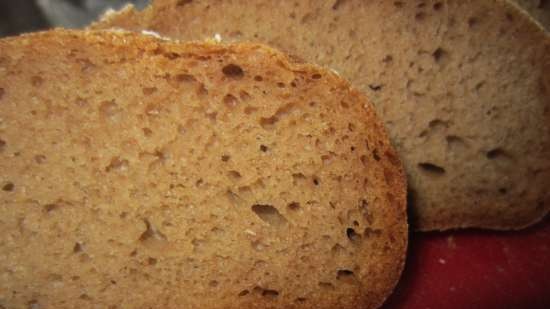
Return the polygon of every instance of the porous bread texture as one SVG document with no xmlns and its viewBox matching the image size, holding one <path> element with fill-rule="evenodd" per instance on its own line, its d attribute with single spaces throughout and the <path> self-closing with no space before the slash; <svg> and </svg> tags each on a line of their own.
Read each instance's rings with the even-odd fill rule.
<svg viewBox="0 0 550 309">
<path fill-rule="evenodd" d="M 174 43 L 125 32 L 83 32 L 59 30 L 0 40 L 0 233 L 0 307 L 11 308 L 377 308 L 393 288 L 403 267 L 407 239 L 405 175 L 380 121 L 364 96 L 335 74 L 315 66 L 296 62 L 271 48 L 254 44 Z"/>
<path fill-rule="evenodd" d="M 550 1 L 546 0 L 510 0 L 518 4 L 521 8 L 525 9 L 528 13 L 548 31 L 550 30 Z"/>
<path fill-rule="evenodd" d="M 354 0 L 282 2 L 264 1 L 191 1 L 155 0 L 150 7 L 141 12 L 129 9 L 91 27 L 98 28 L 119 27 L 130 30 L 151 29 L 165 36 L 185 40 L 209 37 L 219 32 L 224 41 L 251 41 L 267 43 L 307 60 L 333 68 L 369 96 L 387 127 L 405 166 L 409 179 L 412 224 L 416 230 L 438 230 L 473 227 L 496 229 L 519 229 L 537 222 L 550 211 L 550 37 L 523 12 L 507 1 L 490 0 L 448 1 L 364 1 Z"/>
</svg>

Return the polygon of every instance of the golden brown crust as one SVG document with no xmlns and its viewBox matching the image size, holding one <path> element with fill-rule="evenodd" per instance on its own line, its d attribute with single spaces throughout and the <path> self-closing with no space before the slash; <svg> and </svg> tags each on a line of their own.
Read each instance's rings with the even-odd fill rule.
<svg viewBox="0 0 550 309">
<path fill-rule="evenodd" d="M 403 268 L 407 239 L 404 172 L 381 123 L 367 99 L 337 75 L 313 65 L 295 62 L 276 50 L 257 44 L 224 45 L 211 42 L 175 43 L 122 31 L 75 31 L 57 30 L 0 40 L 0 138 L 3 142 L 0 152 L 0 198 L 0 231 L 8 240 L 0 245 L 2 256 L 0 290 L 15 292 L 0 300 L 0 305 L 9 308 L 37 304 L 44 308 L 65 308 L 98 306 L 185 308 L 377 308 L 392 290 Z"/>
</svg>

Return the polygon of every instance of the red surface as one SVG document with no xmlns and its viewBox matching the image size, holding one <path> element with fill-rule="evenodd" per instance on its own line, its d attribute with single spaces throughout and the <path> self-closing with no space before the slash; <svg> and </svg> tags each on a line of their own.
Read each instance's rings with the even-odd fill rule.
<svg viewBox="0 0 550 309">
<path fill-rule="evenodd" d="M 463 231 L 438 233 L 416 233 L 411 235 L 409 254 L 404 274 L 394 293 L 383 308 L 387 309 L 470 308 L 498 309 L 507 308 L 550 309 L 550 217 L 543 222 L 527 230 L 512 232 Z"/>
</svg>

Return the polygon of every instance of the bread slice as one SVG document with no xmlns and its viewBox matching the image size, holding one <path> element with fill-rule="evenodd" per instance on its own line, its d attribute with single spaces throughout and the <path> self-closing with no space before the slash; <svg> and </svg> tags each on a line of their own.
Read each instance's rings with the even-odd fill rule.
<svg viewBox="0 0 550 309">
<path fill-rule="evenodd" d="M 546 0 L 511 0 L 517 3 L 520 7 L 524 9 L 536 20 L 548 31 L 550 30 L 550 2 Z"/>
<path fill-rule="evenodd" d="M 249 1 L 189 1 L 155 0 L 151 6 L 141 12 L 129 7 L 119 13 L 108 16 L 91 27 L 98 28 L 118 27 L 138 31 L 150 29 L 164 36 L 187 40 L 216 36 L 225 41 L 247 40 L 267 43 L 314 62 L 333 68 L 370 96 L 379 114 L 383 119 L 402 159 L 409 177 L 412 224 L 418 230 L 437 230 L 471 227 L 498 229 L 518 229 L 538 221 L 550 211 L 550 38 L 522 12 L 506 1 L 487 0 L 451 1 L 368 1 L 351 0 L 297 2 Z"/>
<path fill-rule="evenodd" d="M 0 186 L 0 308 L 347 308 L 376 308 L 391 291 L 403 267 L 407 236 L 405 175 L 382 125 L 365 97 L 337 75 L 315 66 L 296 62 L 274 50 L 257 44 L 175 43 L 123 32 L 83 32 L 59 30 L 0 40 Z"/>
</svg>

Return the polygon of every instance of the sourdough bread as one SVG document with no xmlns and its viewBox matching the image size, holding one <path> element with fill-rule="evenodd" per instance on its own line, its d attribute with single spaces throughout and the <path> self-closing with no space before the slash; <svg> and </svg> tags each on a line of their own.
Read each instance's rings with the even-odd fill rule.
<svg viewBox="0 0 550 309">
<path fill-rule="evenodd" d="M 257 44 L 176 43 L 124 32 L 86 32 L 59 30 L 0 40 L 0 295 L 0 308 L 377 308 L 395 285 L 403 266 L 407 236 L 405 175 L 381 123 L 367 99 L 339 76 L 315 66 L 296 62 L 274 50 Z"/>
<path fill-rule="evenodd" d="M 550 208 L 550 37 L 521 11 L 507 1 L 488 0 L 450 1 L 363 1 L 355 0 L 282 2 L 264 1 L 190 1 L 156 0 L 145 11 L 136 11 L 130 7 L 95 24 L 94 28 L 118 27 L 138 31 L 149 29 L 166 36 L 185 40 L 211 37 L 217 34 L 225 41 L 247 40 L 267 43 L 303 58 L 333 68 L 370 96 L 379 114 L 384 119 L 409 176 L 412 223 L 418 230 L 436 230 L 471 227 L 498 229 L 518 229 L 539 221 Z"/>
</svg>

